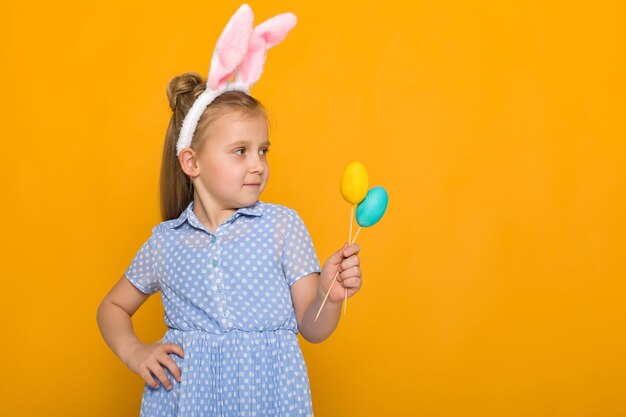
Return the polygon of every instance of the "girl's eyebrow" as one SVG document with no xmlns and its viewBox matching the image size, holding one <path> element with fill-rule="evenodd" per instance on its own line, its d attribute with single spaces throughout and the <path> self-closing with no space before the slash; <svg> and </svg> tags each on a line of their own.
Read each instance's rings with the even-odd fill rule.
<svg viewBox="0 0 626 417">
<path fill-rule="evenodd" d="M 250 142 L 251 141 L 239 140 L 229 144 L 228 146 L 231 146 L 248 145 Z M 271 144 L 269 140 L 262 143 L 260 144 L 263 146 L 270 146 Z"/>
</svg>

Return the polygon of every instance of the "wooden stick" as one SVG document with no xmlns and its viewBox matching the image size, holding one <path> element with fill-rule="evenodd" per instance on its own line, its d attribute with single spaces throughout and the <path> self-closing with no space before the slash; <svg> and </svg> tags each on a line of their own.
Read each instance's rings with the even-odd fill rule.
<svg viewBox="0 0 626 417">
<path fill-rule="evenodd" d="M 348 241 L 349 243 L 352 239 L 352 232 L 354 212 L 354 205 L 352 205 L 351 208 L 350 224 L 349 237 Z"/>
<path fill-rule="evenodd" d="M 314 321 L 316 322 L 323 307 L 334 284 L 339 273 L 339 269 L 337 271 L 326 294 L 322 304 L 316 316 Z M 355 241 L 362 227 L 359 227 L 356 234 L 350 243 L 351 245 Z"/>
<path fill-rule="evenodd" d="M 339 270 L 337 270 L 330 287 L 326 294 L 322 304 L 316 316 L 314 321 L 316 322 L 323 307 L 330 292 L 330 290 L 336 279 L 339 273 Z"/>
<path fill-rule="evenodd" d="M 349 237 L 348 241 L 349 243 L 352 239 L 352 229 L 353 225 L 354 209 L 354 205 L 351 206 L 350 224 Z M 348 290 L 347 287 L 346 289 L 345 287 L 344 306 L 344 316 L 347 312 Z"/>
</svg>

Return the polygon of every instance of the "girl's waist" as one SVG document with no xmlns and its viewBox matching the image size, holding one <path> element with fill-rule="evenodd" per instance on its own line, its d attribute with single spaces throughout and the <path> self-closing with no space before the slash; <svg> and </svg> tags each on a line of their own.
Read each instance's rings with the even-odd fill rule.
<svg viewBox="0 0 626 417">
<path fill-rule="evenodd" d="M 235 328 L 220 332 L 216 332 L 199 329 L 179 329 L 169 327 L 166 332 L 166 336 L 177 338 L 199 338 L 215 340 L 230 338 L 258 339 L 276 337 L 295 337 L 298 332 L 292 329 L 284 328 L 253 330 Z"/>
</svg>

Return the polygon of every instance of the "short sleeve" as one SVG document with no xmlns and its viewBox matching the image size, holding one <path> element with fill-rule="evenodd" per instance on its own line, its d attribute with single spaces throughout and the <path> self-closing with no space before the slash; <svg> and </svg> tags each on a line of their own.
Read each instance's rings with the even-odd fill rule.
<svg viewBox="0 0 626 417">
<path fill-rule="evenodd" d="M 283 251 L 283 256 L 282 265 L 284 273 L 289 288 L 298 280 L 312 273 L 321 271 L 320 266 L 311 238 L 303 221 L 295 211 L 291 210 L 286 241 Z"/>
<path fill-rule="evenodd" d="M 155 274 L 156 268 L 155 243 L 156 237 L 153 230 L 152 236 L 146 241 L 142 245 L 124 274 L 130 282 L 142 292 L 146 294 L 155 294 L 160 288 L 157 275 Z"/>
</svg>

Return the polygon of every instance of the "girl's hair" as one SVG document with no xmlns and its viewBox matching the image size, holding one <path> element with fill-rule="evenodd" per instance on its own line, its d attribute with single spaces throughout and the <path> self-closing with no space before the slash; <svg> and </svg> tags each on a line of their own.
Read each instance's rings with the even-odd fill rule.
<svg viewBox="0 0 626 417">
<path fill-rule="evenodd" d="M 172 79 L 168 85 L 167 92 L 170 107 L 173 112 L 167 129 L 163 151 L 160 179 L 160 194 L 161 216 L 163 221 L 177 218 L 193 199 L 193 185 L 189 177 L 183 172 L 176 154 L 176 144 L 184 118 L 194 101 L 206 89 L 206 83 L 197 73 L 187 72 Z M 262 115 L 268 122 L 268 115 L 266 110 L 260 102 L 251 96 L 241 91 L 227 91 L 220 95 L 208 105 L 198 123 L 191 145 L 196 152 L 200 152 L 208 134 L 212 123 L 220 117 L 231 111 L 239 111 L 251 116 Z"/>
</svg>

